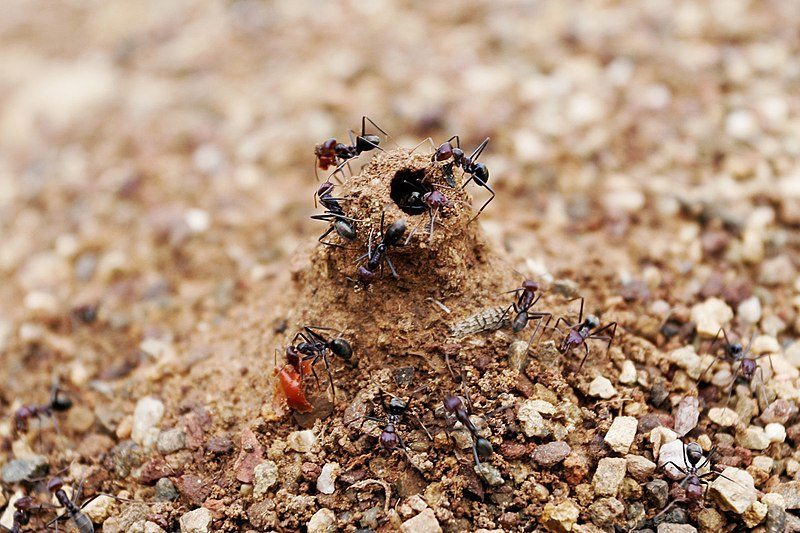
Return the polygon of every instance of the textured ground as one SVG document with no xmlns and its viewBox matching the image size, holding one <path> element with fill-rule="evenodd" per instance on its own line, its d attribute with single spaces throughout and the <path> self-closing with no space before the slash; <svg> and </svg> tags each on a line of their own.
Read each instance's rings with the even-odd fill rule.
<svg viewBox="0 0 800 533">
<path fill-rule="evenodd" d="M 685 424 L 685 396 L 698 397 L 699 423 L 684 438 L 721 449 L 715 463 L 748 470 L 760 491 L 746 518 L 714 496 L 674 518 L 711 531 L 766 524 L 777 532 L 776 512 L 792 529 L 800 502 L 796 377 L 800 359 L 800 236 L 800 65 L 797 35 L 800 5 L 792 2 L 701 1 L 476 3 L 418 5 L 401 2 L 336 3 L 180 2 L 11 2 L 0 20 L 0 255 L 1 464 L 38 455 L 92 492 L 126 493 L 142 500 L 167 499 L 170 479 L 179 500 L 152 506 L 118 505 L 104 529 L 179 528 L 178 519 L 194 508 L 210 509 L 214 530 L 297 529 L 314 513 L 322 524 L 333 515 L 341 529 L 392 528 L 416 515 L 436 519 L 445 530 L 532 530 L 642 525 L 663 507 L 645 484 L 664 475 L 631 471 L 612 495 L 596 476 L 600 460 L 626 457 L 602 441 L 615 417 L 635 416 L 640 428 L 629 454 L 655 461 L 658 447 L 650 428 Z M 367 290 L 347 280 L 359 252 L 313 248 L 326 225 L 314 220 L 314 145 L 330 137 L 344 139 L 366 113 L 393 137 L 383 145 L 412 147 L 429 135 L 438 143 L 457 133 L 467 150 L 492 137 L 483 155 L 497 196 L 474 225 L 455 231 L 469 214 L 461 203 L 430 244 L 419 234 L 414 248 L 396 252 L 402 280 L 383 279 Z M 575 314 L 569 295 L 584 295 L 588 310 L 621 325 L 608 358 L 599 345 L 579 375 L 542 343 L 525 372 L 517 373 L 510 329 L 454 339 L 446 327 L 476 310 L 501 306 L 526 276 L 549 289 L 536 309 Z M 339 397 L 332 408 L 312 380 L 310 389 L 333 415 L 319 422 L 290 415 L 273 402 L 273 361 L 300 326 L 315 319 L 345 329 L 360 359 L 354 369 L 332 359 Z M 760 334 L 755 353 L 771 353 L 774 369 L 762 358 L 765 390 L 738 388 L 729 404 L 725 364 L 720 363 L 697 385 L 691 360 L 672 351 L 689 345 L 704 353 L 713 337 L 692 308 L 714 297 L 726 302 L 718 320 L 739 338 Z M 496 452 L 489 462 L 506 480 L 495 488 L 474 475 L 469 449 L 456 453 L 435 413 L 444 393 L 459 390 L 443 362 L 445 352 L 462 366 L 478 415 L 494 412 L 486 423 Z M 382 417 L 376 386 L 405 397 L 426 383 L 414 409 L 437 433 L 431 442 L 415 424 L 403 425 L 411 455 L 381 453 L 371 425 L 344 427 L 345 416 L 371 411 Z M 55 376 L 77 405 L 59 417 L 60 435 L 50 427 L 19 436 L 10 417 L 20 405 L 45 403 Z M 380 187 L 354 179 L 341 189 L 354 193 L 349 208 L 378 223 Z M 547 433 L 527 435 L 523 425 L 537 399 L 557 409 L 543 415 Z M 316 441 L 310 453 L 286 451 L 286 439 L 301 426 L 312 426 Z M 252 467 L 272 460 L 281 480 L 260 493 Z M 333 495 L 322 494 L 315 483 L 326 464 L 342 466 Z M 618 395 L 604 401 L 589 394 L 588 384 L 600 374 L 612 380 Z M 571 455 L 553 467 L 539 460 L 550 442 L 567 442 Z M 785 442 L 756 443 L 769 421 L 787 429 Z M 36 484 L 14 483 L 4 470 L 0 504 L 20 489 L 36 493 Z M 738 413 L 732 426 L 711 422 L 708 410 L 729 405 Z M 149 426 L 144 398 L 157 398 L 165 413 Z M 485 190 L 468 187 L 478 206 L 489 198 Z M 789 413 L 762 415 L 765 400 Z M 395 370 L 414 366 L 411 383 Z M 87 306 L 97 309 L 96 320 L 85 321 Z M 636 380 L 621 376 L 634 363 Z M 370 226 L 363 221 L 359 251 Z"/>
</svg>

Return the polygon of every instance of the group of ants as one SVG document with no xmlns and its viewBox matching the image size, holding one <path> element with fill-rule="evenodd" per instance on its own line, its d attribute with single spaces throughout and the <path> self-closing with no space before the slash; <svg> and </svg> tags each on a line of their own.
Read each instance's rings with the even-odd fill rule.
<svg viewBox="0 0 800 533">
<path fill-rule="evenodd" d="M 291 409 L 307 413 L 314 409 L 305 394 L 305 376 L 310 373 L 319 381 L 315 366 L 322 361 L 334 398 L 335 391 L 328 354 L 350 361 L 353 354 L 352 345 L 340 335 L 328 336 L 332 328 L 306 325 L 295 336 L 285 351 L 287 363 L 277 371 L 278 385 Z M 79 506 L 75 503 L 80 497 L 82 483 L 70 498 L 64 488 L 64 481 L 56 475 L 45 486 L 59 504 L 43 503 L 28 495 L 15 500 L 12 528 L 0 527 L 12 533 L 21 533 L 36 512 L 59 509 L 64 511 L 47 524 L 48 528 L 64 520 L 70 520 L 80 533 L 93 533 L 94 525 L 81 509 L 88 501 Z M 577 371 L 582 368 L 589 355 L 588 340 L 605 342 L 608 353 L 616 333 L 616 321 L 602 326 L 598 318 L 590 313 L 583 317 L 584 301 L 581 296 L 578 321 L 574 323 L 564 317 L 559 317 L 552 329 L 564 334 L 556 348 L 564 356 L 583 346 L 585 352 Z M 706 456 L 698 442 L 684 444 L 684 466 L 669 462 L 659 465 L 662 469 L 671 465 L 684 476 L 678 483 L 685 493 L 683 499 L 674 500 L 648 522 L 653 523 L 675 505 L 683 502 L 702 504 L 709 476 L 725 476 L 714 469 L 701 473 L 711 462 L 715 447 Z M 509 314 L 513 334 L 521 333 L 531 321 L 537 323 L 528 342 L 529 350 L 540 329 L 547 330 L 553 313 L 532 310 L 543 294 L 537 281 L 527 279 L 520 287 L 507 292 L 515 297 L 499 319 L 495 329 L 506 323 Z M 373 421 L 383 426 L 379 438 L 379 446 L 388 452 L 408 449 L 397 429 L 409 416 L 419 423 L 430 439 L 430 434 L 420 419 L 407 413 L 417 389 L 408 401 L 393 395 L 387 403 L 384 392 L 380 389 L 380 399 L 385 418 L 365 415 L 346 422 L 347 427 L 356 422 Z M 489 174 L 485 164 L 476 162 L 488 142 L 488 137 L 467 157 L 461 148 L 458 136 L 454 136 L 435 149 L 431 157 L 432 164 L 452 160 L 444 173 L 452 178 L 452 167 L 459 168 L 470 177 L 463 185 L 473 181 L 489 190 L 492 195 L 478 212 L 478 216 L 496 194 L 487 184 Z M 362 134 L 351 138 L 350 146 L 331 139 L 315 147 L 318 168 L 325 170 L 335 165 L 334 176 L 351 160 L 364 152 L 379 148 L 380 136 L 366 133 L 366 120 L 386 135 L 371 119 L 362 117 Z M 479 435 L 479 429 L 470 418 L 471 404 L 468 390 L 462 376 L 452 370 L 448 358 L 447 363 L 455 382 L 462 384 L 463 396 L 447 393 L 442 402 L 447 417 L 460 423 L 471 435 L 473 456 L 476 464 L 491 457 L 494 451 L 489 440 Z M 371 234 L 367 251 L 357 262 L 368 261 L 357 270 L 358 282 L 370 284 L 385 260 L 395 278 L 399 276 L 387 254 L 387 249 L 398 244 L 406 230 L 405 220 L 394 221 L 384 233 L 382 217 L 380 241 L 373 250 Z M 333 231 L 348 243 L 356 240 L 355 219 L 346 216 L 340 202 L 345 199 L 332 196 L 334 185 L 328 180 L 319 187 L 316 197 L 327 211 L 311 218 L 331 222 L 331 226 L 318 240 L 324 244 L 336 247 L 342 246 L 324 240 Z M 722 358 L 737 366 L 731 380 L 728 401 L 738 378 L 750 384 L 759 370 L 758 359 L 766 355 L 750 356 L 750 344 L 746 348 L 739 342 L 732 342 L 721 328 L 709 350 L 717 361 L 719 348 L 723 348 Z M 27 432 L 31 418 L 49 417 L 55 422 L 55 414 L 69 410 L 73 403 L 55 383 L 48 404 L 21 406 L 14 414 L 14 426 L 19 433 Z M 420 213 L 429 212 L 431 234 L 437 213 L 452 203 L 439 190 L 419 188 L 406 198 L 407 206 L 417 206 Z M 565 332 L 558 328 L 562 323 L 567 327 Z"/>
<path fill-rule="evenodd" d="M 584 300 L 581 296 L 577 323 L 561 316 L 550 329 L 553 313 L 533 310 L 542 295 L 537 281 L 526 279 L 519 288 L 506 292 L 515 298 L 505 310 L 493 329 L 499 329 L 511 314 L 511 329 L 516 335 L 534 321 L 536 325 L 528 343 L 528 350 L 540 330 L 553 329 L 562 335 L 556 347 L 563 357 L 582 346 L 585 351 L 577 370 L 581 370 L 589 355 L 588 340 L 604 342 L 607 354 L 615 337 L 617 322 L 601 325 L 597 316 L 588 313 L 584 319 Z M 314 407 L 305 396 L 304 376 L 311 372 L 319 383 L 314 366 L 322 360 L 332 392 L 334 385 L 328 359 L 328 352 L 350 362 L 353 353 L 350 343 L 340 336 L 328 337 L 331 328 L 305 325 L 286 349 L 287 364 L 278 371 L 279 383 L 291 408 L 301 412 L 310 412 Z M 683 446 L 683 466 L 670 461 L 660 464 L 659 468 L 674 467 L 683 476 L 678 483 L 684 491 L 684 497 L 675 499 L 647 523 L 654 524 L 678 503 L 702 504 L 705 497 L 703 487 L 712 476 L 727 477 L 712 468 L 711 461 L 716 452 L 715 446 L 706 455 L 698 442 L 689 442 Z M 450 161 L 443 170 L 448 183 L 435 185 L 442 188 L 454 188 L 453 168 L 460 168 L 467 177 L 462 188 L 472 181 L 488 190 L 492 195 L 477 212 L 475 219 L 496 196 L 488 184 L 488 167 L 476 161 L 488 143 L 488 137 L 467 157 L 456 134 L 438 147 L 430 141 L 435 148 L 430 159 L 432 165 Z M 315 147 L 316 167 L 323 170 L 336 166 L 332 176 L 336 176 L 354 158 L 365 152 L 380 148 L 380 136 L 366 133 L 367 121 L 387 137 L 385 132 L 367 117 L 362 117 L 362 134 L 355 136 L 350 130 L 350 145 L 330 139 Z M 750 345 L 744 347 L 741 342 L 731 342 L 726 331 L 721 327 L 709 349 L 715 360 L 702 372 L 701 380 L 719 358 L 735 366 L 729 387 L 728 402 L 738 379 L 751 384 L 760 369 L 757 360 L 770 354 L 751 356 Z M 372 232 L 369 238 L 366 253 L 358 258 L 357 281 L 366 285 L 374 282 L 375 272 L 385 260 L 394 278 L 399 276 L 387 253 L 389 247 L 399 245 L 407 226 L 403 219 L 391 223 L 385 231 L 382 215 L 379 243 L 372 248 Z M 346 198 L 333 196 L 334 185 L 329 177 L 318 189 L 315 196 L 326 212 L 310 218 L 331 222 L 330 227 L 317 239 L 323 244 L 334 247 L 344 247 L 325 240 L 333 231 L 346 243 L 356 242 L 356 219 L 347 216 L 341 204 Z M 478 429 L 470 418 L 471 404 L 468 390 L 461 375 L 453 372 L 448 360 L 447 365 L 455 381 L 463 386 L 463 399 L 454 393 L 445 395 L 442 403 L 448 419 L 460 422 L 471 434 L 473 455 L 476 465 L 494 454 L 490 441 L 479 435 Z M 397 429 L 407 415 L 410 402 L 393 395 L 387 403 L 383 390 L 379 390 L 381 406 L 386 417 L 362 416 L 346 422 L 345 426 L 369 420 L 384 426 L 378 439 L 380 447 L 388 452 L 407 449 Z M 439 189 L 406 182 L 413 191 L 403 199 L 407 211 L 428 214 L 431 236 L 437 215 L 453 204 Z M 412 417 L 430 437 L 420 418 Z M 403 244 L 409 243 L 414 229 Z"/>
</svg>

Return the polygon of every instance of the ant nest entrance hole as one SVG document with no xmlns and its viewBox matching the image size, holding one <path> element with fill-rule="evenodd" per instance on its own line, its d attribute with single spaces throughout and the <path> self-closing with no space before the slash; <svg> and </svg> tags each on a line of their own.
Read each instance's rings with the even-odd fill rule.
<svg viewBox="0 0 800 533">
<path fill-rule="evenodd" d="M 421 200 L 422 195 L 433 190 L 431 186 L 425 183 L 426 172 L 424 169 L 408 168 L 403 168 L 397 171 L 391 182 L 390 196 L 400 210 L 409 215 L 419 215 L 427 212 L 427 208 Z"/>
</svg>

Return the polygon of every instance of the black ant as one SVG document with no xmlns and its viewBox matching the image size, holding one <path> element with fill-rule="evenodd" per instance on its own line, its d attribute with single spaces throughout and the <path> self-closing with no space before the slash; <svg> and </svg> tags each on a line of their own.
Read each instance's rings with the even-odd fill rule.
<svg viewBox="0 0 800 533">
<path fill-rule="evenodd" d="M 540 288 L 538 282 L 526 278 L 523 282 L 521 287 L 507 293 L 514 293 L 517 297 L 517 301 L 513 303 L 505 310 L 497 324 L 501 323 L 512 308 L 516 314 L 512 322 L 512 331 L 517 334 L 524 329 L 530 320 L 537 320 L 537 324 L 529 341 L 528 346 L 529 348 L 538 331 L 542 322 L 546 316 L 545 329 L 552 318 L 552 314 L 548 312 L 531 312 L 531 308 L 538 302 L 542 295 L 541 291 L 537 296 L 536 293 Z"/>
<path fill-rule="evenodd" d="M 348 242 L 352 242 L 356 240 L 356 230 L 354 224 L 357 220 L 346 216 L 339 202 L 345 198 L 335 197 L 331 194 L 335 185 L 329 181 L 325 181 L 318 189 L 315 196 L 315 205 L 317 198 L 326 211 L 322 214 L 313 215 L 309 218 L 316 220 L 322 220 L 332 222 L 331 226 L 318 238 L 318 241 L 326 245 L 336 247 L 344 247 L 340 245 L 325 241 L 324 240 L 330 233 L 334 231 L 344 240 Z"/>
<path fill-rule="evenodd" d="M 397 432 L 397 427 L 406 415 L 414 395 L 417 391 L 412 392 L 412 398 L 407 401 L 392 395 L 387 405 L 383 390 L 379 389 L 381 405 L 386 415 L 385 419 L 365 415 L 357 418 L 346 423 L 345 425 L 349 425 L 359 420 L 363 421 L 368 420 L 376 422 L 384 425 L 379 438 L 379 442 L 382 448 L 390 452 L 396 449 L 402 449 L 406 451 L 407 447 L 401 436 Z M 429 438 L 433 438 L 422 423 L 418 418 L 414 417 L 419 423 Z"/>
<path fill-rule="evenodd" d="M 492 188 L 488 185 L 489 175 L 489 171 L 485 164 L 476 162 L 490 139 L 487 137 L 473 152 L 468 158 L 460 147 L 460 140 L 458 135 L 455 135 L 439 146 L 431 156 L 431 162 L 440 162 L 453 159 L 452 165 L 459 167 L 466 173 L 470 175 L 469 179 L 462 184 L 462 190 L 469 182 L 474 180 L 478 185 L 487 189 L 492 195 L 479 210 L 473 219 L 477 218 L 488 204 L 494 199 L 495 193 Z M 456 142 L 456 148 L 451 144 L 454 139 Z"/>
<path fill-rule="evenodd" d="M 92 522 L 68 496 L 63 489 L 63 481 L 60 477 L 55 477 L 48 482 L 47 487 L 48 491 L 53 494 L 61 506 L 65 508 L 65 512 L 51 522 L 51 524 L 68 517 L 74 524 L 80 533 L 94 533 L 94 526 Z M 79 487 L 76 496 L 76 500 L 80 496 L 81 487 Z"/>
<path fill-rule="evenodd" d="M 461 398 L 453 394 L 449 394 L 444 397 L 443 404 L 446 412 L 464 425 L 470 433 L 472 438 L 472 449 L 476 465 L 480 465 L 480 459 L 488 460 L 494 452 L 491 444 L 489 440 L 478 435 L 478 429 L 469 417 L 469 414 Z"/>
<path fill-rule="evenodd" d="M 350 138 L 351 146 L 337 141 L 333 138 L 327 140 L 320 144 L 316 145 L 314 151 L 316 158 L 315 173 L 317 169 L 327 170 L 331 166 L 338 165 L 337 170 L 345 163 L 365 152 L 375 149 L 380 149 L 380 139 L 377 135 L 371 134 L 366 134 L 366 120 L 387 137 L 389 135 L 370 119 L 366 116 L 362 116 L 362 126 L 361 135 L 354 138 L 352 130 L 348 132 Z"/>
<path fill-rule="evenodd" d="M 412 192 L 407 199 L 407 207 L 418 211 L 427 210 L 430 219 L 429 232 L 429 238 L 432 239 L 437 216 L 445 209 L 453 206 L 458 203 L 463 203 L 463 200 L 449 200 L 442 191 L 434 189 L 430 191 L 420 184 L 407 181 L 405 182 L 418 190 Z M 406 239 L 404 244 L 408 244 L 422 222 L 421 220 L 411 231 Z M 443 185 L 438 186 L 443 187 Z"/>
<path fill-rule="evenodd" d="M 579 366 L 578 371 L 581 370 L 589 354 L 589 350 L 586 340 L 596 340 L 607 341 L 607 353 L 615 336 L 617 323 L 613 322 L 601 327 L 598 317 L 594 315 L 587 315 L 585 320 L 583 320 L 584 298 L 580 297 L 581 302 L 578 323 L 573 324 L 564 317 L 559 317 L 553 329 L 558 329 L 559 323 L 563 321 L 569 328 L 567 334 L 563 339 L 558 348 L 560 352 L 564 355 L 576 348 L 583 346 L 585 350 L 585 354 Z M 602 335 L 600 334 L 610 330 L 610 334 Z"/>
<path fill-rule="evenodd" d="M 3 526 L 3 530 L 9 531 L 11 533 L 22 533 L 22 527 L 26 525 L 30 522 L 30 511 L 38 507 L 34 499 L 29 496 L 23 496 L 15 501 L 14 504 L 15 509 L 13 516 L 13 523 L 11 529 L 9 529 Z"/>
<path fill-rule="evenodd" d="M 295 335 L 290 346 L 286 348 L 287 361 L 299 371 L 301 384 L 306 366 L 310 367 L 315 378 L 319 382 L 314 366 L 319 360 L 323 361 L 330 385 L 335 397 L 335 389 L 327 355 L 328 351 L 340 357 L 346 361 L 350 360 L 352 356 L 352 348 L 348 341 L 341 337 L 327 338 L 318 331 L 335 331 L 331 328 L 305 325 L 302 330 Z M 299 338 L 303 342 L 296 343 Z"/>
<path fill-rule="evenodd" d="M 56 412 L 63 412 L 69 410 L 72 406 L 72 400 L 67 396 L 61 393 L 58 383 L 55 383 L 52 388 L 50 400 L 46 405 L 33 405 L 23 406 L 16 410 L 14 416 L 15 426 L 18 431 L 28 432 L 30 418 L 45 416 L 51 417 L 57 430 L 59 430 L 53 414 Z"/>
<path fill-rule="evenodd" d="M 750 385 L 758 371 L 763 385 L 763 371 L 758 365 L 757 361 L 764 357 L 768 357 L 771 366 L 773 370 L 770 354 L 764 354 L 754 357 L 749 356 L 754 337 L 751 338 L 746 348 L 739 342 L 735 342 L 731 343 L 724 328 L 720 328 L 711 346 L 711 352 L 715 352 L 714 348 L 720 339 L 720 334 L 722 334 L 724 339 L 724 357 L 729 359 L 731 363 L 740 363 L 733 375 L 729 389 L 728 402 L 729 404 L 737 378 L 741 377 Z M 703 375 L 710 369 L 714 362 L 714 361 L 703 371 Z M 715 361 L 718 356 L 715 354 Z"/>
<path fill-rule="evenodd" d="M 356 263 L 368 258 L 366 266 L 362 265 L 358 267 L 357 273 L 359 280 L 366 284 L 372 282 L 375 276 L 374 272 L 378 267 L 383 268 L 383 260 L 385 259 L 392 273 L 393 277 L 398 278 L 399 277 L 387 253 L 390 246 L 396 246 L 406 231 L 406 222 L 402 218 L 394 222 L 384 231 L 384 213 L 381 214 L 381 239 L 373 251 L 372 246 L 372 241 L 373 231 L 371 231 L 368 243 L 368 252 L 357 259 Z"/>
</svg>

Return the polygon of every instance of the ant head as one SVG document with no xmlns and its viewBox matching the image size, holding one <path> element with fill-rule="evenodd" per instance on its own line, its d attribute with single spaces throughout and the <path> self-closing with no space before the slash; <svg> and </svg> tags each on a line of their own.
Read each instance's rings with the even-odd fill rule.
<svg viewBox="0 0 800 533">
<path fill-rule="evenodd" d="M 72 401 L 68 396 L 57 391 L 54 396 L 50 407 L 55 411 L 67 411 L 72 407 L 73 403 Z"/>
<path fill-rule="evenodd" d="M 535 292 L 539 290 L 539 285 L 536 281 L 528 279 L 527 279 L 523 281 L 522 286 L 523 289 L 530 292 Z"/>
<path fill-rule="evenodd" d="M 318 145 L 316 145 L 315 150 L 316 155 L 323 155 L 327 152 L 332 151 L 336 147 L 337 143 L 336 138 L 331 138 Z"/>
<path fill-rule="evenodd" d="M 464 155 L 464 153 L 462 149 L 458 148 L 452 148 L 452 153 L 454 160 L 458 162 L 459 161 L 463 159 Z"/>
<path fill-rule="evenodd" d="M 438 146 L 432 157 L 432 161 L 443 161 L 453 157 L 454 148 L 450 142 L 446 142 Z"/>
<path fill-rule="evenodd" d="M 590 314 L 586 316 L 586 318 L 584 322 L 585 327 L 592 329 L 596 328 L 599 326 L 600 322 L 598 317 Z"/>
<path fill-rule="evenodd" d="M 396 432 L 393 424 L 387 424 L 383 430 L 380 436 L 380 443 L 383 448 L 387 450 L 391 451 L 397 448 L 400 444 L 398 436 Z"/>
<path fill-rule="evenodd" d="M 52 493 L 55 493 L 63 487 L 63 480 L 59 477 L 54 477 L 48 482 L 47 486 L 47 490 Z"/>
<path fill-rule="evenodd" d="M 33 414 L 32 409 L 27 406 L 22 406 L 15 412 L 14 416 L 16 428 L 21 431 L 27 431 L 28 427 L 28 421 Z"/>
<path fill-rule="evenodd" d="M 333 353 L 338 356 L 346 360 L 350 359 L 352 355 L 352 347 L 345 339 L 341 338 L 335 338 L 330 341 L 330 348 Z"/>
<path fill-rule="evenodd" d="M 736 360 L 741 359 L 743 356 L 744 348 L 740 342 L 735 342 L 728 345 L 727 348 L 728 355 L 732 358 Z"/>
<path fill-rule="evenodd" d="M 687 459 L 692 466 L 696 466 L 703 458 L 703 451 L 700 445 L 696 442 L 692 442 L 687 444 L 685 450 Z"/>
<path fill-rule="evenodd" d="M 474 176 L 476 180 L 483 183 L 487 183 L 489 179 L 489 173 L 488 169 L 485 164 L 481 163 L 477 163 L 474 168 L 473 176 Z"/>
<path fill-rule="evenodd" d="M 458 410 L 463 408 L 463 403 L 459 397 L 451 394 L 449 394 L 444 397 L 443 403 L 445 410 L 450 413 L 453 413 Z"/>
<path fill-rule="evenodd" d="M 493 452 L 493 448 L 489 440 L 480 436 L 476 441 L 476 448 L 478 455 L 481 459 L 487 460 L 492 457 Z"/>
<path fill-rule="evenodd" d="M 388 407 L 388 414 L 398 416 L 402 415 L 406 411 L 407 407 L 407 402 L 397 397 L 393 397 L 389 400 Z"/>
<path fill-rule="evenodd" d="M 437 190 L 436 190 L 423 194 L 423 200 L 429 207 L 434 208 L 439 208 L 444 207 L 447 203 L 447 199 L 443 193 Z"/>
</svg>

